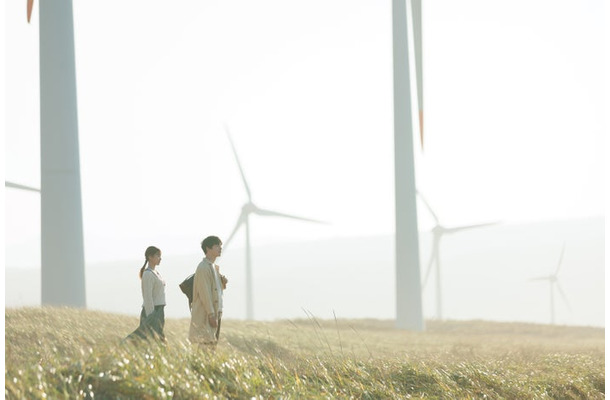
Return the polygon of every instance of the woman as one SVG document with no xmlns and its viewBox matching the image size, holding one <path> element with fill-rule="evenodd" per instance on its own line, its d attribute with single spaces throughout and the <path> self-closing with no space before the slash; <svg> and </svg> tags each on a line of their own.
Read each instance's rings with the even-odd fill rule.
<svg viewBox="0 0 610 400">
<path fill-rule="evenodd" d="M 164 318 L 165 294 L 165 282 L 159 273 L 155 268 L 161 263 L 161 250 L 154 246 L 149 246 L 145 252 L 145 261 L 139 273 L 141 281 L 142 294 L 143 298 L 143 305 L 140 317 L 140 324 L 138 328 L 128 336 L 129 339 L 136 338 L 144 338 L 155 337 L 165 342 L 165 336 L 163 331 L 165 319 Z"/>
</svg>

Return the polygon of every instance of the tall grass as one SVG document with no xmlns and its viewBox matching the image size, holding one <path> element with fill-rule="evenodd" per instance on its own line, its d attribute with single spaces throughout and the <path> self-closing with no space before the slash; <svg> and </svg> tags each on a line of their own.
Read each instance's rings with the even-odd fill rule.
<svg viewBox="0 0 610 400">
<path fill-rule="evenodd" d="M 605 397 L 604 330 L 597 328 L 557 327 L 528 324 L 493 323 L 480 321 L 460 322 L 428 322 L 426 332 L 417 333 L 395 330 L 391 321 L 365 320 L 340 320 L 320 321 L 310 315 L 301 320 L 268 322 L 223 321 L 221 340 L 215 352 L 196 349 L 187 343 L 188 319 L 168 320 L 166 324 L 167 346 L 154 343 L 127 344 L 120 341 L 137 326 L 137 318 L 90 311 L 60 308 L 5 309 L 5 398 L 12 398 L 181 399 L 225 398 L 234 399 L 295 399 L 342 398 L 371 399 L 415 398 L 461 399 L 472 398 L 503 399 L 601 399 Z"/>
</svg>

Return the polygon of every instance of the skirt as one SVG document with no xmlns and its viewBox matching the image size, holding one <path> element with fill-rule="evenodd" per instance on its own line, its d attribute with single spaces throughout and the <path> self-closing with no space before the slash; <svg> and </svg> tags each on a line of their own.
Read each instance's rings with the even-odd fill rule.
<svg viewBox="0 0 610 400">
<path fill-rule="evenodd" d="M 126 337 L 129 339 L 133 339 L 137 338 L 146 339 L 153 338 L 165 341 L 165 336 L 163 331 L 165 322 L 164 313 L 164 309 L 165 305 L 156 305 L 154 311 L 149 315 L 147 317 L 143 306 L 140 316 L 140 324 L 136 330 Z"/>
</svg>

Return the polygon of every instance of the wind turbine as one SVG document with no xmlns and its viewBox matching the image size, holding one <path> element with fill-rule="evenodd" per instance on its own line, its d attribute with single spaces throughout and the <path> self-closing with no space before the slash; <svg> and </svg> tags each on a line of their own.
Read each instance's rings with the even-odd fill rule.
<svg viewBox="0 0 610 400">
<path fill-rule="evenodd" d="M 435 265 L 436 285 L 436 305 L 437 319 L 442 321 L 442 296 L 441 283 L 440 260 L 440 243 L 444 234 L 453 234 L 458 232 L 497 224 L 498 222 L 469 225 L 450 228 L 447 228 L 440 224 L 439 219 L 431 207 L 422 194 L 418 191 L 417 193 L 432 216 L 435 221 L 435 225 L 432 230 L 433 240 L 432 250 L 425 277 L 421 288 L 425 288 L 427 282 L 432 270 L 433 264 Z"/>
<path fill-rule="evenodd" d="M 408 31 L 409 26 L 406 0 L 392 0 L 393 71 L 395 164 L 396 250 L 396 324 L 397 328 L 419 331 L 424 331 L 424 324 L 422 307 L 416 196 L 413 139 L 413 125 L 411 109 L 411 84 L 412 76 L 410 72 Z M 412 8 L 411 21 L 412 25 L 416 71 L 417 91 L 420 122 L 420 138 L 423 149 L 423 93 L 422 18 L 421 0 L 411 0 Z"/>
<path fill-rule="evenodd" d="M 41 168 L 41 299 L 42 305 L 56 305 L 86 307 L 83 234 L 77 111 L 72 0 L 39 1 L 40 72 Z M 30 23 L 34 0 L 27 0 L 27 19 Z"/>
<path fill-rule="evenodd" d="M 319 223 L 325 223 L 321 221 L 300 217 L 260 208 L 252 202 L 252 195 L 234 145 L 228 128 L 225 126 L 226 133 L 231 145 L 232 150 L 241 175 L 244 186 L 248 196 L 248 200 L 242 207 L 241 213 L 233 230 L 224 244 L 226 248 L 240 227 L 243 225 L 245 226 L 246 241 L 246 320 L 253 320 L 253 301 L 252 278 L 251 255 L 249 216 L 252 214 L 263 216 L 273 216 L 294 219 L 304 221 Z"/>
<path fill-rule="evenodd" d="M 554 289 L 556 288 L 569 310 L 572 310 L 566 296 L 559 283 L 558 279 L 558 275 L 562 262 L 564 254 L 565 248 L 565 243 L 564 243 L 557 266 L 555 272 L 550 275 L 538 277 L 530 279 L 530 281 L 548 281 L 550 288 L 550 302 L 551 320 L 551 324 L 554 325 L 555 323 L 555 306 Z"/>
</svg>

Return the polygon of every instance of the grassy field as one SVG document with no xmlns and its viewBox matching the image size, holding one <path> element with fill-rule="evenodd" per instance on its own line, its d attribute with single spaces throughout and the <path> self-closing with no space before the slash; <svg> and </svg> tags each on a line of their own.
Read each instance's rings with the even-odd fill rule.
<svg viewBox="0 0 610 400">
<path fill-rule="evenodd" d="M 166 324 L 167 346 L 142 343 L 137 346 L 122 344 L 120 340 L 137 327 L 137 317 L 63 308 L 5 309 L 5 398 L 12 398 L 178 399 L 228 398 L 233 399 L 378 399 L 409 398 L 466 399 L 601 399 L 605 398 L 604 330 L 599 328 L 563 327 L 515 323 L 496 323 L 480 321 L 456 322 L 428 322 L 426 332 L 418 333 L 395 330 L 392 321 L 368 320 L 318 320 L 312 316 L 300 320 L 265 322 L 223 321 L 220 344 L 215 352 L 198 351 L 187 343 L 188 319 L 168 320 Z"/>
</svg>

